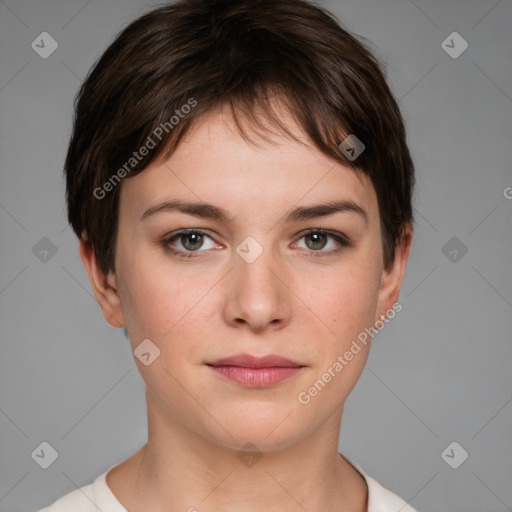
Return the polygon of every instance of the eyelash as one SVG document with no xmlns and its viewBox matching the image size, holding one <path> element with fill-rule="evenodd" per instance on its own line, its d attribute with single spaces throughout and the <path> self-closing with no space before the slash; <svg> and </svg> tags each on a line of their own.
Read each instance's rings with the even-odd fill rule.
<svg viewBox="0 0 512 512">
<path fill-rule="evenodd" d="M 341 234 L 321 229 L 310 229 L 300 234 L 299 240 L 313 234 L 320 234 L 330 237 L 338 244 L 338 248 L 328 251 L 318 251 L 310 250 L 310 257 L 320 257 L 331 256 L 340 253 L 343 249 L 351 247 L 352 245 L 351 241 L 346 237 L 341 235 Z M 188 259 L 194 258 L 200 255 L 196 253 L 206 252 L 201 250 L 184 252 L 184 251 L 174 249 L 171 244 L 174 239 L 178 239 L 180 236 L 190 234 L 198 234 L 213 239 L 209 233 L 200 229 L 185 229 L 164 238 L 160 244 L 174 255 L 181 258 Z"/>
</svg>

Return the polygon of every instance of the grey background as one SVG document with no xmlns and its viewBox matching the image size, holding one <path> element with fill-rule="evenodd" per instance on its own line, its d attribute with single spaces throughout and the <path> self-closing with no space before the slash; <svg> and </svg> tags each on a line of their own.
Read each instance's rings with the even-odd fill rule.
<svg viewBox="0 0 512 512">
<path fill-rule="evenodd" d="M 402 109 L 417 170 L 415 238 L 401 295 L 402 311 L 375 339 L 365 372 L 346 403 L 339 449 L 379 481 L 423 511 L 501 512 L 512 509 L 512 271 L 512 188 L 512 160 L 510 149 L 512 126 L 512 2 L 508 0 L 453 1 L 430 0 L 334 0 L 321 3 L 334 11 L 348 29 L 370 39 L 379 58 L 386 62 L 387 76 Z M 106 324 L 94 299 L 78 253 L 77 240 L 66 222 L 62 168 L 72 121 L 72 100 L 91 65 L 123 26 L 156 3 L 134 0 L 38 0 L 5 0 L 0 3 L 0 227 L 1 231 L 0 308 L 0 510 L 7 512 L 34 510 L 85 484 L 144 445 L 147 435 L 144 388 L 123 333 Z M 53 445 L 60 457 L 47 469 L 40 468 L 30 455 L 43 440 Z M 50 33 L 60 46 L 48 59 L 42 59 L 30 46 L 42 31 Z M 466 462 L 453 470 L 440 455 L 454 440 L 470 454 Z M 455 60 L 440 45 L 455 30 L 470 44 L 467 50 Z M 42 262 L 33 252 L 34 245 L 46 236 L 58 251 Z M 461 447 L 450 453 L 452 462 L 460 457 Z"/>
</svg>

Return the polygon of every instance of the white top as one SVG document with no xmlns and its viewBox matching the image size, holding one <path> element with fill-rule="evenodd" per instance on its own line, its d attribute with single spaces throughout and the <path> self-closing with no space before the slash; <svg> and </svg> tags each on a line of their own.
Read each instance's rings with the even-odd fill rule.
<svg viewBox="0 0 512 512">
<path fill-rule="evenodd" d="M 129 512 L 121 504 L 106 483 L 106 475 L 114 465 L 95 479 L 93 483 L 72 491 L 56 500 L 53 504 L 36 512 L 98 512 Z M 343 457 L 359 471 L 366 481 L 368 488 L 368 507 L 367 512 L 418 512 L 395 494 L 383 487 L 379 483 L 369 476 L 355 463 L 343 455 Z"/>
</svg>

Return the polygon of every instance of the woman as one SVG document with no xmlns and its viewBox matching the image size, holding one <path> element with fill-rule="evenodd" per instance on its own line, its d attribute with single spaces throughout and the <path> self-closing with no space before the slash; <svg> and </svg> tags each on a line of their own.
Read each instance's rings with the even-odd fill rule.
<svg viewBox="0 0 512 512">
<path fill-rule="evenodd" d="M 301 0 L 184 0 L 158 8 L 133 22 L 116 39 L 92 69 L 77 98 L 74 129 L 65 165 L 69 221 L 80 240 L 80 253 L 104 317 L 112 326 L 126 329 L 137 366 L 146 385 L 149 441 L 140 450 L 99 476 L 92 484 L 67 494 L 43 510 L 162 511 L 409 511 L 415 510 L 337 451 L 343 406 L 364 368 L 373 335 L 401 309 L 398 299 L 412 240 L 412 191 L 415 176 L 401 115 L 374 55 L 327 12 Z"/>
</svg>

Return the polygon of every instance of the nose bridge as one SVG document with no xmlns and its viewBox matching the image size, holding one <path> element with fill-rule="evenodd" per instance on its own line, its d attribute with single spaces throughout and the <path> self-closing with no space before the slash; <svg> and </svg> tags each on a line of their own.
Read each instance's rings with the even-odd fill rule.
<svg viewBox="0 0 512 512">
<path fill-rule="evenodd" d="M 286 288 L 284 284 L 284 268 L 271 245 L 271 237 L 260 236 L 257 241 L 255 237 L 246 237 L 236 248 L 236 254 L 234 254 L 234 267 L 231 273 L 230 287 L 232 288 L 227 297 L 229 302 L 226 309 L 230 321 L 238 321 L 243 320 L 256 329 L 262 329 L 268 324 L 280 320 L 282 324 L 289 314 L 289 307 Z"/>
<path fill-rule="evenodd" d="M 275 292 L 277 276 L 279 266 L 279 259 L 275 257 L 275 253 L 271 244 L 271 236 L 265 236 L 261 235 L 257 238 L 250 236 L 246 237 L 236 248 L 235 267 L 235 272 L 240 279 L 239 286 L 245 289 L 250 289 L 252 293 L 266 293 L 268 295 Z"/>
</svg>

